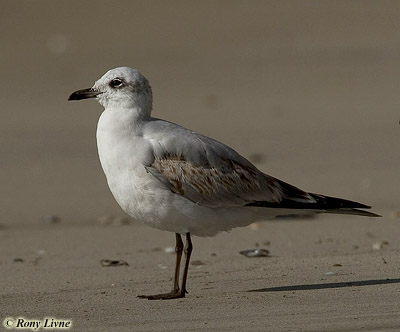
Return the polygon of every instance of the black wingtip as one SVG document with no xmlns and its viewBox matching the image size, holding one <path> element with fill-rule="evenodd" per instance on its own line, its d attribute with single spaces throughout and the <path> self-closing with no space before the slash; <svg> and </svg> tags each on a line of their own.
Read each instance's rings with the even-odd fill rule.
<svg viewBox="0 0 400 332">
<path fill-rule="evenodd" d="M 350 209 L 342 208 L 340 209 L 336 209 L 328 210 L 324 211 L 327 213 L 336 214 L 355 215 L 368 217 L 379 218 L 383 216 L 367 211 L 358 209 Z"/>
<path fill-rule="evenodd" d="M 327 210 L 344 209 L 371 209 L 371 206 L 361 203 L 358 202 L 345 199 L 328 196 L 317 194 L 309 193 L 311 197 L 315 199 L 316 200 L 316 204 L 321 206 L 322 207 Z"/>
<path fill-rule="evenodd" d="M 365 210 L 363 209 L 371 209 L 371 206 L 361 203 L 355 201 L 322 195 L 309 193 L 316 200 L 318 205 L 322 206 L 324 210 L 328 213 L 340 214 L 355 215 L 370 217 L 383 217 L 379 215 Z"/>
<path fill-rule="evenodd" d="M 355 215 L 371 217 L 381 217 L 380 215 L 363 210 L 366 209 L 370 209 L 370 206 L 357 202 L 349 200 L 333 197 L 310 193 L 308 194 L 316 201 L 306 202 L 285 198 L 278 202 L 256 201 L 245 205 L 250 206 L 272 208 L 278 208 L 298 210 L 315 210 L 317 211 L 335 214 L 340 214 Z"/>
</svg>

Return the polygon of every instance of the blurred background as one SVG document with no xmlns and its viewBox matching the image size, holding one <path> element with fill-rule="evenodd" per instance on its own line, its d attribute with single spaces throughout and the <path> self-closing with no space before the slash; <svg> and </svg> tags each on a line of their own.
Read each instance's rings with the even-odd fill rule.
<svg viewBox="0 0 400 332">
<path fill-rule="evenodd" d="M 373 205 L 375 212 L 387 214 L 399 209 L 398 199 L 400 154 L 399 144 L 400 72 L 400 1 L 394 1 L 166 1 L 32 1 L 2 0 L 0 15 L 1 52 L 0 191 L 0 224 L 34 223 L 50 216 L 57 216 L 68 223 L 94 220 L 104 215 L 123 215 L 108 189 L 97 155 L 95 136 L 96 126 L 102 107 L 94 101 L 68 102 L 67 98 L 73 91 L 89 87 L 109 69 L 120 66 L 129 66 L 140 70 L 151 82 L 154 95 L 154 116 L 173 121 L 226 143 L 256 164 L 262 171 L 309 191 L 347 198 Z"/>
</svg>

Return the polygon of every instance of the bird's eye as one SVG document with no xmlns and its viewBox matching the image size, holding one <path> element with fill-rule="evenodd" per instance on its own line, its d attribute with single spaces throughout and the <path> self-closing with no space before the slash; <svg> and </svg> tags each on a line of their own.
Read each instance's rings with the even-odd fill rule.
<svg viewBox="0 0 400 332">
<path fill-rule="evenodd" d="M 124 82 L 120 79 L 118 78 L 114 78 L 116 79 L 111 80 L 110 85 L 111 87 L 116 88 L 121 87 L 123 83 Z"/>
</svg>

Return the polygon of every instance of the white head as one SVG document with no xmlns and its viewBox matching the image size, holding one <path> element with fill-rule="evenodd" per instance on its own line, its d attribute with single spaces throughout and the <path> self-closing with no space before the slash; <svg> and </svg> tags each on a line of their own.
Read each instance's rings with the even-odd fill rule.
<svg viewBox="0 0 400 332">
<path fill-rule="evenodd" d="M 121 108 L 136 109 L 139 115 L 145 117 L 150 116 L 152 109 L 152 92 L 151 87 L 147 79 L 137 70 L 127 67 L 118 67 L 107 72 L 98 80 L 97 80 L 92 88 L 76 91 L 70 95 L 69 100 L 78 100 L 90 98 L 96 98 L 104 108 Z"/>
</svg>

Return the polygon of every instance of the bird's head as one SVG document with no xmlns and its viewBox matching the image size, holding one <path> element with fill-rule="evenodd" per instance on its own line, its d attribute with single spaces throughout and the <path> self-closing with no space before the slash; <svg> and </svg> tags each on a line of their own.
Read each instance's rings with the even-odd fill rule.
<svg viewBox="0 0 400 332">
<path fill-rule="evenodd" d="M 68 100 L 78 100 L 90 98 L 96 98 L 105 109 L 110 108 L 120 108 L 137 109 L 140 115 L 149 117 L 152 109 L 152 89 L 147 79 L 137 70 L 127 67 L 119 67 L 108 71 L 100 79 L 96 81 L 92 88 L 85 89 L 76 91 L 70 95 Z"/>
</svg>

